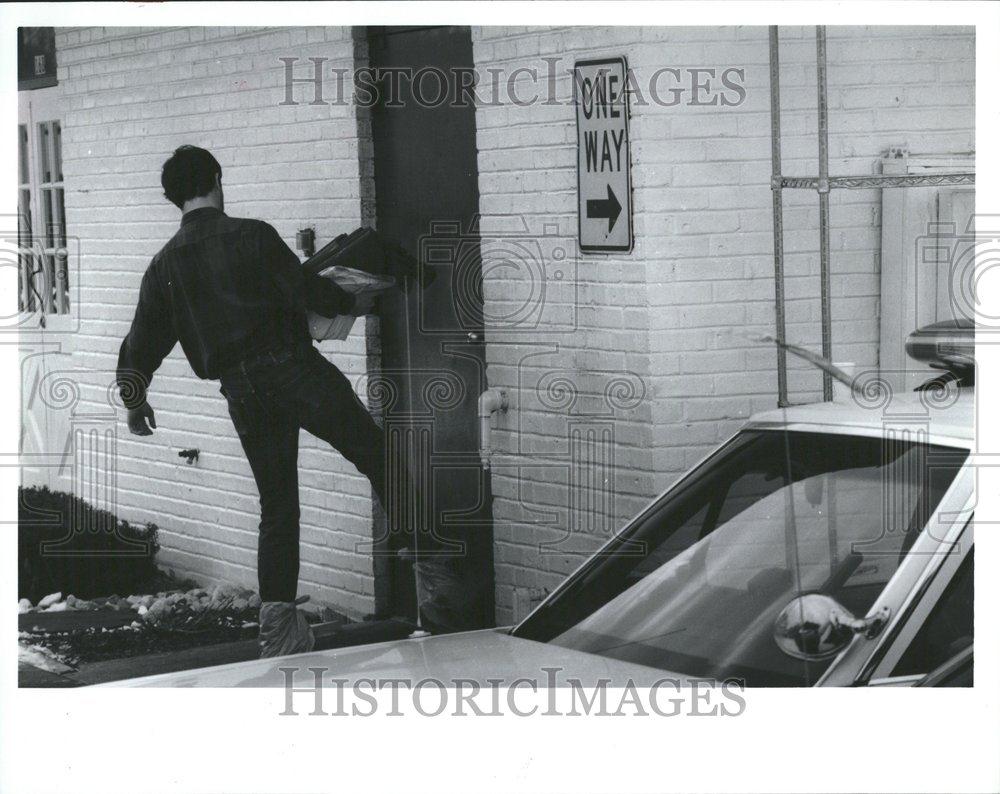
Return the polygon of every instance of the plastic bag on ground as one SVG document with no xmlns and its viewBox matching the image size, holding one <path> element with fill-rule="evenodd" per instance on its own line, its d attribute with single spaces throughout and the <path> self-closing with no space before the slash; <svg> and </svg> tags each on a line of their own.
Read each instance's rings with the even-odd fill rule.
<svg viewBox="0 0 1000 794">
<path fill-rule="evenodd" d="M 314 649 L 315 643 L 314 635 L 303 613 L 297 608 L 298 602 L 262 602 L 259 614 L 259 635 L 260 657 L 265 658 L 308 652 Z"/>
<path fill-rule="evenodd" d="M 422 559 L 418 557 L 414 564 L 417 587 L 417 595 L 422 627 L 434 633 L 447 633 L 478 628 L 475 616 L 475 598 L 460 571 L 460 564 L 451 559 L 429 557 Z"/>
</svg>

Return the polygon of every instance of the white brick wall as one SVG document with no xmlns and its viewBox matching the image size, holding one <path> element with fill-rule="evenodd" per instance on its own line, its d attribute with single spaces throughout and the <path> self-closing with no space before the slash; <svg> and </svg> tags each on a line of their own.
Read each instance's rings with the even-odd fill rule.
<svg viewBox="0 0 1000 794">
<path fill-rule="evenodd" d="M 296 228 L 315 226 L 319 245 L 360 225 L 361 215 L 356 121 L 352 106 L 311 106 L 312 86 L 296 87 L 297 106 L 278 106 L 285 97 L 283 55 L 327 57 L 326 68 L 354 66 L 350 28 L 276 29 L 196 28 L 155 30 L 108 28 L 58 30 L 60 82 L 65 94 L 64 141 L 67 222 L 70 233 L 81 238 L 81 329 L 74 341 L 74 359 L 84 383 L 82 408 L 100 404 L 112 379 L 118 347 L 132 317 L 141 276 L 152 256 L 176 229 L 180 213 L 161 196 L 159 168 L 176 146 L 188 142 L 210 149 L 221 163 L 228 214 L 267 219 L 292 246 Z M 155 522 L 161 528 L 162 563 L 205 582 L 228 580 L 256 586 L 257 499 L 255 486 L 216 383 L 199 381 L 191 372 L 178 345 L 154 378 L 150 396 L 160 427 L 151 439 L 130 437 L 122 421 L 118 423 L 117 508 L 122 519 Z M 302 566 L 300 591 L 355 616 L 371 611 L 374 593 L 371 558 L 355 552 L 355 543 L 371 538 L 371 502 L 368 482 L 331 449 L 302 432 L 300 456 L 300 489 L 302 505 Z M 366 342 L 362 323 L 346 343 L 326 343 L 324 349 L 353 381 L 365 372 Z M 176 456 L 179 449 L 199 447 L 201 461 L 190 467 Z M 297 76 L 311 76 L 311 65 L 305 60 L 296 67 Z"/>
<path fill-rule="evenodd" d="M 774 351 L 747 340 L 748 334 L 773 332 L 774 314 L 771 214 L 767 28 L 623 28 L 476 28 L 473 33 L 478 70 L 533 66 L 545 73 L 544 57 L 559 57 L 558 105 L 484 106 L 477 109 L 481 204 L 487 262 L 492 233 L 519 213 L 530 214 L 530 224 L 555 223 L 567 238 L 575 236 L 575 119 L 567 70 L 577 58 L 624 54 L 644 87 L 659 67 L 745 68 L 746 101 L 736 107 L 689 107 L 684 103 L 671 107 L 633 102 L 631 126 L 636 246 L 631 255 L 580 257 L 577 332 L 532 334 L 531 343 L 558 345 L 559 352 L 518 365 L 529 349 L 521 342 L 488 346 L 490 385 L 511 388 L 514 402 L 497 440 L 503 451 L 494 474 L 498 620 L 512 620 L 543 590 L 554 586 L 571 563 L 570 549 L 590 548 L 756 411 L 775 406 L 776 368 Z M 960 153 L 974 149 L 974 32 L 964 28 L 828 28 L 831 174 L 867 174 L 889 146 L 906 146 L 914 153 Z M 559 404 L 541 405 L 534 394 L 545 367 L 567 370 L 581 390 L 601 394 L 600 383 L 583 386 L 589 373 L 630 371 L 641 376 L 646 397 L 635 409 L 614 411 L 615 473 L 596 485 L 615 494 L 595 501 L 609 515 L 596 526 L 573 515 L 573 489 L 539 485 L 550 476 L 538 464 L 568 468 L 579 481 L 597 469 L 585 460 L 573 460 L 565 442 L 571 410 Z M 876 364 L 878 333 L 878 191 L 834 191 L 831 201 L 833 351 L 835 359 Z M 806 175 L 816 173 L 815 37 L 813 28 L 781 28 L 783 171 Z M 787 336 L 792 340 L 819 350 L 818 217 L 815 192 L 786 192 Z M 790 360 L 790 390 L 796 402 L 820 398 L 821 381 L 817 373 Z M 511 270 L 486 273 L 486 313 L 514 288 Z M 556 551 L 540 554 L 538 543 L 569 533 Z"/>
<path fill-rule="evenodd" d="M 498 621 L 509 621 L 555 584 L 593 548 L 754 411 L 775 405 L 775 354 L 745 337 L 773 330 L 767 30 L 758 28 L 474 28 L 474 56 L 481 75 L 491 68 L 546 67 L 542 58 L 558 57 L 557 104 L 479 106 L 477 120 L 490 383 L 511 393 L 511 411 L 495 421 L 494 502 Z M 370 203 L 370 177 L 371 145 L 359 142 L 354 109 L 340 106 L 279 107 L 284 94 L 281 55 L 326 56 L 328 68 L 353 66 L 353 45 L 349 29 L 170 29 L 153 31 L 108 28 L 59 31 L 60 76 L 67 103 L 64 125 L 68 222 L 83 243 L 81 332 L 75 340 L 77 366 L 85 370 L 85 400 L 96 406 L 103 397 L 146 263 L 177 226 L 177 212 L 159 195 L 159 166 L 176 145 L 191 141 L 211 149 L 222 162 L 229 213 L 265 218 L 291 242 L 296 227 L 315 224 L 320 243 L 371 218 Z M 195 379 L 178 351 L 164 365 L 151 390 L 161 429 L 151 441 L 120 438 L 118 501 L 123 518 L 154 521 L 162 527 L 165 561 L 202 579 L 253 581 L 257 515 L 254 486 L 215 386 Z M 829 28 L 828 33 L 831 173 L 868 173 L 889 146 L 906 146 L 914 153 L 952 153 L 973 150 L 974 33 L 968 28 Z M 560 263 L 551 254 L 571 247 L 576 235 L 575 121 L 568 70 L 576 58 L 625 54 L 643 86 L 659 67 L 744 68 L 747 98 L 739 107 L 691 107 L 633 103 L 631 127 L 636 246 L 629 256 L 591 255 Z M 353 552 L 355 542 L 371 536 L 369 486 L 348 464 L 304 434 L 300 459 L 303 512 L 303 590 L 356 615 L 372 609 L 371 559 Z M 873 365 L 878 351 L 878 191 L 839 191 L 831 195 L 834 358 Z M 783 170 L 809 175 L 816 171 L 814 31 L 782 28 Z M 785 207 L 789 338 L 819 349 L 816 194 L 788 191 Z M 540 243 L 546 268 L 544 309 L 530 333 L 506 333 L 500 320 L 530 294 L 532 255 L 521 253 L 521 269 L 493 269 L 512 239 Z M 366 342 L 360 329 L 347 344 L 331 346 L 336 362 L 353 378 L 365 372 Z M 820 378 L 791 360 L 790 387 L 796 401 L 819 397 Z M 175 456 L 178 448 L 200 447 L 201 463 L 189 468 Z M 297 87 L 299 101 L 311 99 L 310 86 Z"/>
</svg>

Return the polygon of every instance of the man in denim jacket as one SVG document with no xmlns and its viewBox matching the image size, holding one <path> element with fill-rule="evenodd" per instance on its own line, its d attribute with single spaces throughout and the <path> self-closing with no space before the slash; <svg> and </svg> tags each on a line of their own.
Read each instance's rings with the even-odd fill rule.
<svg viewBox="0 0 1000 794">
<path fill-rule="evenodd" d="M 259 491 L 261 514 L 258 554 L 258 574 L 262 621 L 283 623 L 261 627 L 263 657 L 311 649 L 313 638 L 295 611 L 299 568 L 298 429 L 302 428 L 332 445 L 369 478 L 382 503 L 386 504 L 385 436 L 356 395 L 347 378 L 314 348 L 306 320 L 307 309 L 328 318 L 342 313 L 358 316 L 371 312 L 371 300 L 361 302 L 328 279 L 307 273 L 276 231 L 264 221 L 229 217 L 225 214 L 220 165 L 207 150 L 183 145 L 164 163 L 161 180 L 166 197 L 183 211 L 180 229 L 154 257 L 143 278 L 133 324 L 120 349 L 117 379 L 132 434 L 150 435 L 157 424 L 145 393 L 155 370 L 178 341 L 197 376 L 219 381 Z M 423 559 L 418 542 L 418 583 L 422 566 L 430 566 L 427 578 L 455 585 L 417 592 L 423 621 L 430 630 L 446 631 L 465 627 L 458 602 L 461 591 L 457 561 Z M 396 534 L 414 529 L 395 527 Z"/>
</svg>

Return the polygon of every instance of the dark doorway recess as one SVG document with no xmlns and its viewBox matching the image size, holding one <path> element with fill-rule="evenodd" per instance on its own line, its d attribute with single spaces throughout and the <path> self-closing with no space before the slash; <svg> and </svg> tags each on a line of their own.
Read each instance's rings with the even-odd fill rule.
<svg viewBox="0 0 1000 794">
<path fill-rule="evenodd" d="M 417 256 L 436 277 L 427 289 L 392 294 L 381 301 L 382 405 L 391 453 L 398 459 L 408 459 L 430 497 L 424 513 L 439 537 L 464 547 L 463 564 L 472 609 L 480 627 L 494 624 L 493 528 L 489 473 L 480 467 L 478 451 L 477 399 L 486 384 L 479 229 L 476 221 L 479 201 L 474 104 L 451 101 L 462 94 L 460 82 L 474 68 L 471 35 L 468 27 L 368 28 L 369 58 L 383 90 L 389 78 L 395 81 L 391 89 L 380 91 L 380 100 L 372 109 L 377 229 Z M 413 619 L 417 613 L 412 567 L 392 559 L 378 568 L 389 580 L 386 598 L 389 613 Z M 421 74 L 425 74 L 419 88 L 406 76 Z"/>
</svg>

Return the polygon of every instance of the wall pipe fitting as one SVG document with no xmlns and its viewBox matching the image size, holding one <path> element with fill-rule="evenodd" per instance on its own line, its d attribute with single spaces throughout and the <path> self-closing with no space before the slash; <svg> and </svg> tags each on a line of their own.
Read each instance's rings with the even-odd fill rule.
<svg viewBox="0 0 1000 794">
<path fill-rule="evenodd" d="M 491 419 L 494 412 L 506 413 L 509 406 L 507 392 L 502 389 L 488 388 L 481 393 L 478 400 L 478 413 L 480 424 L 480 457 L 483 470 L 489 470 L 492 452 L 491 439 Z"/>
</svg>

